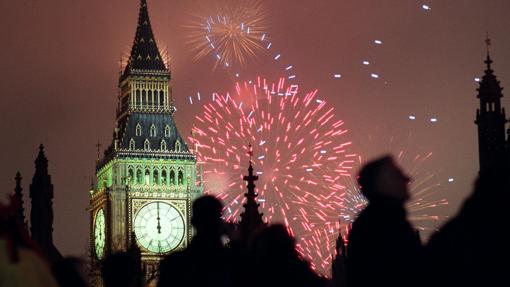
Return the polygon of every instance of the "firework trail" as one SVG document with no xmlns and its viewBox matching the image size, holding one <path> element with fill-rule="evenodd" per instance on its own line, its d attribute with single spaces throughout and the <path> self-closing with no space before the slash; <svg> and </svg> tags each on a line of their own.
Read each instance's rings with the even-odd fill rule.
<svg viewBox="0 0 510 287">
<path fill-rule="evenodd" d="M 358 191 L 345 188 L 352 177 L 351 170 L 358 157 L 351 152 L 351 143 L 348 139 L 343 121 L 337 118 L 332 107 L 318 97 L 317 90 L 301 95 L 297 85 L 286 85 L 284 77 L 274 84 L 259 77 L 256 81 L 236 83 L 234 92 L 222 95 L 216 94 L 212 103 L 203 105 L 203 113 L 197 116 L 190 141 L 197 145 L 199 162 L 203 166 L 205 191 L 218 195 L 226 204 L 226 219 L 237 220 L 241 212 L 246 183 L 242 179 L 248 165 L 248 145 L 252 143 L 254 168 L 260 178 L 257 184 L 258 199 L 267 222 L 283 222 L 296 238 L 299 252 L 311 261 L 315 269 L 324 274 L 328 274 L 338 229 L 344 224 L 343 217 L 352 218 L 354 209 L 350 205 L 360 197 Z"/>
<path fill-rule="evenodd" d="M 186 27 L 189 28 L 188 42 L 195 53 L 195 61 L 211 54 L 215 60 L 214 68 L 220 65 L 225 67 L 229 67 L 235 65 L 242 66 L 246 63 L 247 59 L 254 56 L 267 48 L 268 39 L 265 30 L 267 28 L 266 19 L 267 14 L 263 6 L 261 1 L 249 0 L 242 0 L 234 1 L 225 0 L 217 2 L 217 7 L 213 11 L 206 14 L 208 16 L 200 15 L 194 15 Z"/>
</svg>

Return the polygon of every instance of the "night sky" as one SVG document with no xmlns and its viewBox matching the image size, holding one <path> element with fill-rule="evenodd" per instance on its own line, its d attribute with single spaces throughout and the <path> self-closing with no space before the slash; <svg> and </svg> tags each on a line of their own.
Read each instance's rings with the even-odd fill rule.
<svg viewBox="0 0 510 287">
<path fill-rule="evenodd" d="M 397 154 L 403 149 L 407 157 L 432 152 L 432 156 L 417 170 L 416 177 L 434 175 L 431 185 L 439 184 L 437 198 L 448 198 L 449 206 L 432 211 L 443 216 L 452 216 L 470 191 L 478 169 L 477 135 L 474 121 L 477 104 L 475 78 L 482 76 L 486 52 L 485 39 L 487 30 L 492 41 L 491 52 L 495 72 L 503 87 L 510 87 L 510 2 L 504 0 L 494 1 L 325 1 L 281 0 L 261 2 L 267 11 L 267 35 L 271 40 L 273 47 L 250 58 L 245 66 L 239 68 L 242 80 L 254 79 L 258 74 L 275 81 L 290 64 L 302 91 L 319 89 L 319 95 L 335 108 L 337 118 L 344 120 L 354 150 L 366 159 L 387 152 Z M 95 165 L 97 140 L 105 146 L 110 143 L 114 126 L 120 56 L 129 52 L 136 29 L 139 0 L 80 0 L 19 0 L 0 2 L 0 36 L 2 40 L 0 72 L 0 128 L 2 139 L 0 147 L 2 200 L 13 190 L 16 170 L 22 172 L 25 197 L 25 210 L 29 210 L 28 192 L 39 144 L 45 145 L 55 191 L 54 208 L 54 242 L 64 255 L 84 255 L 88 246 L 89 231 L 88 192 Z M 188 97 L 200 92 L 204 95 L 231 90 L 233 86 L 232 71 L 221 68 L 213 70 L 214 59 L 211 55 L 194 62 L 187 35 L 193 31 L 188 27 L 195 17 L 211 13 L 214 1 L 148 0 L 153 30 L 161 48 L 167 47 L 171 60 L 173 95 L 178 110 L 175 115 L 181 134 L 188 135 L 195 115 L 201 110 L 199 105 L 189 103 Z M 403 161 L 404 168 L 410 172 L 416 167 Z M 510 109 L 510 96 L 505 96 L 503 104 Z M 274 54 L 282 54 L 278 61 L 273 60 Z M 378 80 L 371 77 L 372 73 L 379 74 Z M 431 10 L 422 9 L 423 4 L 430 6 Z M 373 44 L 376 39 L 382 41 L 382 45 Z"/>
</svg>

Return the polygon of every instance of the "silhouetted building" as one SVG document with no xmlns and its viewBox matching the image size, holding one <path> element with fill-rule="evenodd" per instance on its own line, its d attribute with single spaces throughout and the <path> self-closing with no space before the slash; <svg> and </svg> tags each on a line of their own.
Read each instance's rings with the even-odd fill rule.
<svg viewBox="0 0 510 287">
<path fill-rule="evenodd" d="M 52 206 L 53 194 L 53 186 L 51 182 L 51 178 L 48 172 L 48 161 L 45 155 L 42 143 L 39 147 L 39 153 L 35 161 L 35 171 L 30 188 L 31 207 L 30 224 L 31 237 L 37 244 L 48 260 L 53 264 L 62 258 L 60 253 L 53 244 L 52 231 L 53 233 L 53 210 Z"/>
<path fill-rule="evenodd" d="M 331 275 L 332 285 L 336 287 L 344 286 L 346 285 L 345 280 L 346 273 L 345 269 L 346 259 L 346 245 L 344 239 L 340 230 L 339 229 L 338 237 L 336 243 L 336 254 L 332 262 L 332 270 L 331 268 L 332 273 Z"/>
<path fill-rule="evenodd" d="M 22 178 L 19 172 L 17 172 L 15 177 L 16 185 L 14 190 L 15 192 L 15 197 L 17 202 L 16 217 L 18 224 L 22 224 L 26 231 L 27 226 L 27 223 L 25 219 L 24 210 L 24 203 L 22 190 L 21 183 Z"/>
<path fill-rule="evenodd" d="M 259 212 L 258 208 L 260 204 L 257 203 L 256 199 L 258 195 L 255 191 L 255 182 L 259 177 L 253 174 L 253 169 L 250 158 L 248 171 L 248 175 L 243 177 L 243 181 L 247 181 L 247 191 L 244 196 L 247 198 L 246 202 L 243 206 L 245 211 L 241 215 L 241 219 L 239 225 L 241 236 L 244 241 L 249 240 L 255 232 L 265 226 L 262 217 L 263 214 Z"/>
<path fill-rule="evenodd" d="M 477 110 L 475 123 L 478 127 L 479 151 L 479 156 L 480 174 L 495 168 L 508 168 L 510 165 L 510 141 L 506 137 L 506 133 L 510 133 L 510 130 L 505 131 L 505 126 L 508 121 L 506 117 L 505 110 L 501 105 L 502 91 L 503 90 L 491 67 L 492 61 L 488 48 L 491 40 L 487 39 L 487 57 L 485 61 L 486 67 L 484 75 L 479 83 L 478 93 L 477 97 L 480 102 L 480 106 Z"/>
</svg>

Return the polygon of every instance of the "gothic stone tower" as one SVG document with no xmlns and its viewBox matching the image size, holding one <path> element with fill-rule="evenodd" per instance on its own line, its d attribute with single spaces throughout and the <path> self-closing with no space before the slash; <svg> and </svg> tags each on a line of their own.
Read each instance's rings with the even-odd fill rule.
<svg viewBox="0 0 510 287">
<path fill-rule="evenodd" d="M 106 150 L 103 158 L 98 160 L 96 169 L 97 183 L 90 191 L 90 234 L 92 263 L 93 269 L 102 258 L 111 253 L 125 250 L 134 244 L 138 245 L 141 251 L 142 267 L 148 279 L 154 273 L 161 258 L 172 251 L 185 248 L 193 236 L 190 221 L 191 202 L 202 194 L 203 188 L 201 178 L 196 171 L 196 156 L 189 148 L 177 129 L 173 116 L 174 109 L 169 89 L 170 70 L 163 60 L 152 31 L 146 0 L 141 0 L 137 29 L 129 60 L 119 79 L 119 93 L 115 127 L 112 143 Z"/>
<path fill-rule="evenodd" d="M 479 84 L 478 93 L 477 97 L 480 102 L 480 106 L 477 110 L 475 123 L 478 127 L 479 151 L 479 157 L 480 173 L 486 172 L 492 169 L 504 167 L 508 162 L 507 145 L 505 137 L 505 126 L 507 122 L 505 111 L 501 104 L 502 92 L 502 87 L 500 87 L 500 83 L 496 78 L 491 67 L 492 61 L 488 52 L 485 62 L 487 66 L 483 77 Z M 491 40 L 487 39 L 487 45 L 489 46 Z"/>
<path fill-rule="evenodd" d="M 31 237 L 37 244 L 47 259 L 53 264 L 62 258 L 61 254 L 54 245 L 52 236 L 53 228 L 53 210 L 52 206 L 53 194 L 53 186 L 51 181 L 51 177 L 48 172 L 48 161 L 45 155 L 43 145 L 40 145 L 38 155 L 35 161 L 35 171 L 30 188 L 29 194 L 31 199 L 30 229 Z"/>
</svg>

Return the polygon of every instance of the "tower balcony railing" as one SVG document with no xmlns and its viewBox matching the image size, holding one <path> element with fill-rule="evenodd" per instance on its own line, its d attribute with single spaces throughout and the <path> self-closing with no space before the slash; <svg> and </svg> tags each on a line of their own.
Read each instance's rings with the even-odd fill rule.
<svg viewBox="0 0 510 287">
<path fill-rule="evenodd" d="M 153 150 L 139 150 L 141 149 L 133 150 L 121 148 L 109 153 L 97 162 L 96 169 L 97 170 L 101 169 L 103 166 L 111 160 L 117 157 L 123 158 L 127 158 L 164 159 L 183 160 L 187 160 L 196 161 L 196 154 L 188 151 L 181 151 Z"/>
<path fill-rule="evenodd" d="M 125 114 L 130 112 L 149 113 L 171 113 L 173 110 L 171 106 L 151 105 L 139 105 L 133 106 L 131 105 L 127 107 L 122 109 L 118 109 L 117 112 L 117 117 L 119 117 Z"/>
</svg>

